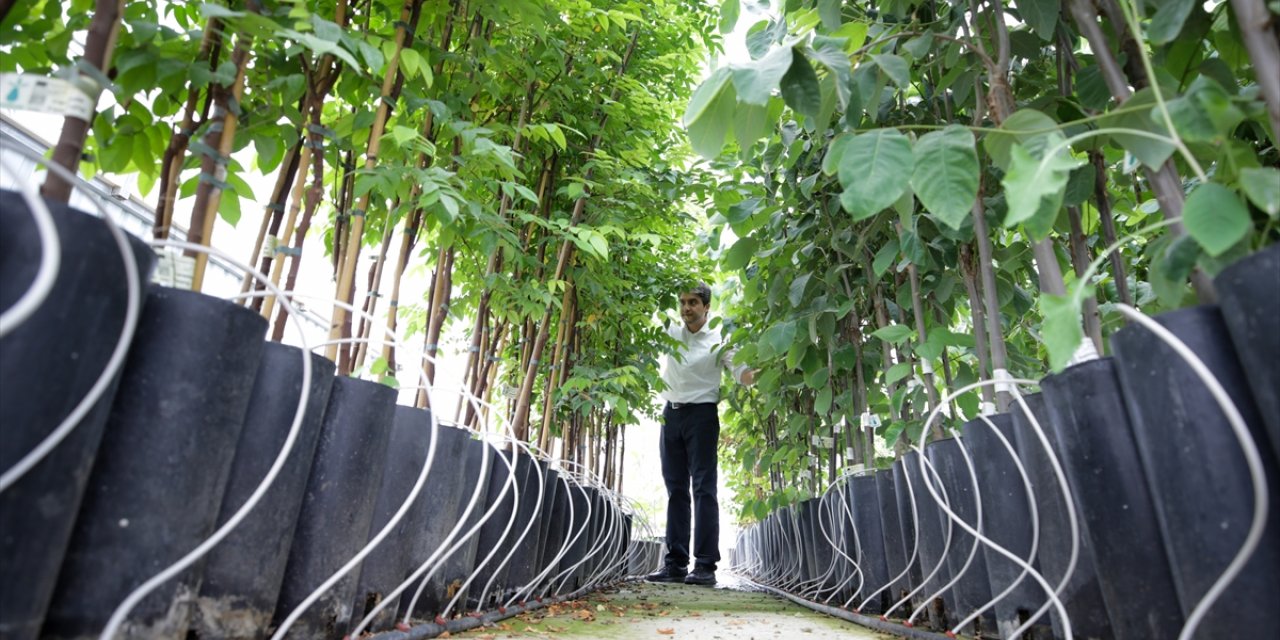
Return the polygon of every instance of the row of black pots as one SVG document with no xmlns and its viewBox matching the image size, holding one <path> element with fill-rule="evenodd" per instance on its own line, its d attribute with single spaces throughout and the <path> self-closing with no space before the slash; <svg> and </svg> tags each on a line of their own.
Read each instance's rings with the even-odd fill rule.
<svg viewBox="0 0 1280 640">
<path fill-rule="evenodd" d="M 0 576 L 12 586 L 0 600 L 0 638 L 96 638 L 124 596 L 195 548 L 240 511 L 280 453 L 298 410 L 304 358 L 313 369 L 308 399 L 291 449 L 272 485 L 235 529 L 196 564 L 159 586 L 133 608 L 118 638 L 261 638 L 385 527 L 417 482 L 430 447 L 436 447 L 431 468 L 417 499 L 378 548 L 310 606 L 291 628 L 290 638 L 342 637 L 355 617 L 368 612 L 439 548 L 476 497 L 463 530 L 478 527 L 490 505 L 489 472 L 504 453 L 459 429 L 433 425 L 429 412 L 395 405 L 396 391 L 383 385 L 335 375 L 332 361 L 264 340 L 265 320 L 243 307 L 201 294 L 145 285 L 154 255 L 141 241 L 129 239 L 142 279 L 139 321 L 123 365 L 93 409 L 51 453 L 0 495 Z M 51 204 L 64 255 L 54 288 L 32 317 L 0 341 L 0 369 L 5 390 L 0 409 L 6 436 L 0 439 L 0 470 L 7 470 L 51 433 L 103 373 L 127 314 L 122 256 L 101 220 Z M 473 571 L 484 535 L 495 525 L 527 534 L 495 539 L 502 574 L 493 593 L 505 595 L 529 584 L 548 596 L 625 573 L 630 520 L 603 492 L 570 481 L 527 454 L 516 454 L 520 506 L 485 520 L 485 527 L 444 558 L 414 612 L 430 620 Z M 33 279 L 41 245 L 24 202 L 12 192 L 0 192 L 0 281 L 0 306 L 8 308 Z M 374 621 L 382 629 L 408 609 L 407 595 Z"/>
<path fill-rule="evenodd" d="M 1179 354 L 1148 328 L 1134 323 L 1112 338 L 1114 356 L 1079 364 L 1042 380 L 1041 389 L 1004 413 L 966 422 L 959 438 L 936 441 L 926 446 L 927 466 L 912 452 L 885 470 L 847 480 L 852 515 L 844 525 L 857 531 L 844 553 L 858 558 L 861 575 L 868 580 L 858 603 L 864 613 L 876 613 L 915 592 L 893 615 L 927 604 L 935 628 L 948 628 L 1001 594 L 1005 594 L 977 618 L 976 631 L 1005 638 L 1046 605 L 1045 588 L 1021 566 L 1027 564 L 1057 590 L 1065 618 L 1054 606 L 1021 637 L 1064 638 L 1068 621 L 1074 638 L 1175 638 L 1244 544 L 1259 500 L 1243 448 L 1212 393 Z M 1280 515 L 1276 514 L 1280 362 L 1280 247 L 1272 247 L 1222 271 L 1217 280 L 1222 306 L 1203 306 L 1162 314 L 1154 319 L 1199 357 L 1239 410 L 1261 470 L 1270 508 L 1257 547 L 1196 628 L 1196 638 L 1234 638 L 1280 625 L 1280 611 L 1269 602 L 1280 589 Z M 772 584 L 795 585 L 825 568 L 811 566 L 816 553 L 787 539 L 797 517 L 782 509 L 741 536 L 734 562 Z M 980 505 L 983 536 L 1023 561 L 1017 563 L 987 544 L 975 546 L 975 539 L 943 512 L 922 481 L 931 467 L 930 485 L 960 520 L 975 528 Z M 923 599 L 954 579 L 954 584 L 934 603 Z"/>
</svg>

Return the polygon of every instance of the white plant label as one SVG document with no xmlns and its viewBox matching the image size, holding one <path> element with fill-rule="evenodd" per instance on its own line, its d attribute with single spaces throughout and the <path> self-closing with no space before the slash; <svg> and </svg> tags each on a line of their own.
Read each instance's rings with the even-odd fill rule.
<svg viewBox="0 0 1280 640">
<path fill-rule="evenodd" d="M 152 278 L 152 282 L 160 285 L 187 290 L 192 288 L 195 265 L 195 258 L 170 251 L 158 252 L 158 261 Z"/>
<path fill-rule="evenodd" d="M 95 102 L 74 84 L 64 79 L 47 77 L 33 74 L 0 73 L 0 108 L 40 112 L 77 118 L 88 122 L 94 112 Z"/>
</svg>

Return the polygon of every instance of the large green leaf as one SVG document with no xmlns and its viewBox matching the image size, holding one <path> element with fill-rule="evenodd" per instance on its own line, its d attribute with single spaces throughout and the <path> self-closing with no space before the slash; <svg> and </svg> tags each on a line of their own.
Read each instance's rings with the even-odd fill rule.
<svg viewBox="0 0 1280 640">
<path fill-rule="evenodd" d="M 914 168 L 910 183 L 913 191 L 927 210 L 953 229 L 959 230 L 972 211 L 979 185 L 979 166 L 973 136 L 964 126 L 952 125 L 944 129 L 926 134 L 918 140 L 913 150 Z"/>
<path fill-rule="evenodd" d="M 703 116 L 704 112 L 709 109 L 720 94 L 726 83 L 730 81 L 732 71 L 726 67 L 715 70 L 694 92 L 682 120 L 682 124 L 687 127 Z"/>
<path fill-rule="evenodd" d="M 841 205 L 857 219 L 873 215 L 894 203 L 904 192 L 909 184 L 914 163 L 909 139 L 896 129 L 878 129 L 857 136 L 847 144 L 840 162 L 839 179 L 844 190 L 841 196 Z"/>
<path fill-rule="evenodd" d="M 1040 139 L 1058 130 L 1059 124 L 1044 113 L 1033 109 L 1022 109 L 1009 116 L 1002 124 L 999 130 L 988 132 L 984 138 L 984 147 L 990 155 L 993 163 L 998 167 L 1007 170 L 1010 162 L 1010 155 L 1013 145 Z"/>
<path fill-rule="evenodd" d="M 1053 39 L 1058 17 L 1061 10 L 1060 0 L 1017 0 L 1016 5 L 1022 18 L 1043 41 L 1047 42 Z"/>
<path fill-rule="evenodd" d="M 1154 95 L 1149 88 L 1144 88 L 1134 94 L 1121 105 L 1118 113 L 1109 114 L 1100 119 L 1099 126 L 1106 128 L 1120 128 L 1131 129 L 1161 136 L 1168 136 L 1167 130 L 1151 117 L 1151 109 L 1156 106 Z M 1174 145 L 1170 142 L 1145 135 L 1114 133 L 1112 138 L 1141 162 L 1150 168 L 1157 169 L 1176 151 Z"/>
<path fill-rule="evenodd" d="M 833 138 L 827 146 L 827 149 L 822 162 L 822 172 L 829 176 L 837 173 L 842 158 L 847 145 L 853 139 L 854 134 L 847 132 L 842 132 Z"/>
<path fill-rule="evenodd" d="M 724 84 L 715 98 L 688 127 L 688 133 L 690 144 L 694 151 L 705 158 L 712 159 L 719 155 L 733 126 L 736 102 L 735 90 L 731 84 Z"/>
<path fill-rule="evenodd" d="M 736 65 L 732 69 L 732 79 L 737 92 L 739 101 L 749 104 L 763 106 L 767 105 L 770 95 L 776 89 L 793 64 L 793 48 L 789 46 L 777 46 L 760 59 Z"/>
<path fill-rule="evenodd" d="M 721 17 L 719 25 L 720 33 L 727 34 L 733 31 L 738 21 L 740 13 L 740 4 L 739 0 L 724 0 L 721 5 Z"/>
<path fill-rule="evenodd" d="M 886 75 L 891 80 L 900 88 L 908 88 L 910 85 L 910 69 L 908 64 L 905 59 L 894 54 L 873 54 L 872 59 Z"/>
<path fill-rule="evenodd" d="M 1008 210 L 1005 226 L 1013 226 L 1034 217 L 1055 216 L 1060 207 L 1071 170 L 1079 165 L 1080 161 L 1072 158 L 1065 148 L 1053 152 L 1040 159 L 1033 156 L 1020 143 L 1012 148 L 1010 166 L 1002 181 L 1004 187 Z M 1050 137 L 1050 145 L 1056 145 L 1052 140 L 1062 141 L 1060 133 Z"/>
<path fill-rule="evenodd" d="M 915 335 L 915 330 L 906 325 L 897 324 L 893 324 L 880 328 L 872 333 L 873 336 L 880 339 L 893 344 L 900 344 Z"/>
<path fill-rule="evenodd" d="M 770 326 L 759 339 L 757 355 L 763 359 L 768 359 L 787 352 L 790 348 L 795 338 L 796 326 L 793 321 L 787 321 Z"/>
<path fill-rule="evenodd" d="M 767 107 L 755 105 L 739 103 L 734 118 L 733 133 L 739 144 L 743 149 L 748 148 L 759 139 L 768 135 L 772 130 L 773 122 L 769 119 Z"/>
<path fill-rule="evenodd" d="M 792 57 L 790 67 L 782 77 L 780 83 L 781 94 L 786 104 L 798 113 L 807 117 L 817 118 L 822 106 L 822 99 L 821 90 L 815 71 L 805 56 L 796 51 Z"/>
<path fill-rule="evenodd" d="M 758 242 L 755 238 L 749 237 L 745 237 L 739 239 L 729 250 L 725 255 L 723 262 L 724 268 L 728 270 L 735 270 L 743 268 L 747 265 L 755 254 L 758 248 Z"/>
<path fill-rule="evenodd" d="M 1280 214 L 1280 169 L 1273 167 L 1256 167 L 1241 170 L 1239 175 L 1240 185 L 1248 199 L 1257 207 L 1267 213 L 1270 217 L 1275 218 Z"/>
<path fill-rule="evenodd" d="M 911 375 L 912 369 L 910 362 L 903 362 L 893 365 L 886 373 L 884 383 L 887 385 L 891 385 Z"/>
<path fill-rule="evenodd" d="M 1196 0 L 1162 0 L 1154 5 L 1158 8 L 1147 29 L 1147 35 L 1152 44 L 1164 44 L 1172 41 L 1177 37 L 1196 3 Z"/>
<path fill-rule="evenodd" d="M 799 308 L 803 299 L 804 294 L 806 287 L 812 276 L 812 273 L 804 273 L 793 280 L 790 285 L 789 289 L 788 298 L 793 308 Z"/>
<path fill-rule="evenodd" d="M 1043 321 L 1041 328 L 1041 334 L 1049 355 L 1050 365 L 1053 371 L 1061 371 L 1071 359 L 1084 337 L 1082 326 L 1082 315 L 1079 302 L 1071 295 L 1060 296 L 1046 293 L 1041 293 L 1040 304 Z M 1091 296 L 1091 287 L 1083 293 L 1083 297 Z M 1071 285 L 1077 285 L 1082 281 L 1074 281 Z"/>
<path fill-rule="evenodd" d="M 833 392 L 831 386 L 824 386 L 819 389 L 815 399 L 814 410 L 817 415 L 828 415 L 831 409 Z"/>
<path fill-rule="evenodd" d="M 1251 227 L 1248 210 L 1233 191 L 1215 183 L 1203 183 L 1187 197 L 1183 211 L 1183 220 L 1189 234 L 1212 256 L 1219 256 L 1245 237 Z"/>
</svg>

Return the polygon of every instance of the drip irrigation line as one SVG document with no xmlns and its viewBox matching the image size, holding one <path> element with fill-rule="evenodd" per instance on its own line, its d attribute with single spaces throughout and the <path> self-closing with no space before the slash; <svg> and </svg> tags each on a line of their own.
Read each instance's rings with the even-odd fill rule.
<svg viewBox="0 0 1280 640">
<path fill-rule="evenodd" d="M 48 206 L 35 190 L 32 182 L 19 180 L 18 184 L 20 193 L 35 224 L 41 248 L 40 260 L 35 276 L 25 292 L 8 308 L 0 312 L 0 337 L 5 336 L 22 324 L 43 304 L 53 290 L 60 269 L 62 248 L 57 228 Z M 5 158 L 0 164 L 10 175 L 18 175 Z M 130 250 L 125 256 L 127 261 L 133 258 Z M 52 164 L 41 157 L 41 163 Z M 104 220 L 107 217 L 104 209 Z"/>
<path fill-rule="evenodd" d="M 301 352 L 303 371 L 299 401 L 288 433 L 280 451 L 266 475 L 240 509 L 217 530 L 184 556 L 129 593 L 112 614 L 100 635 L 100 640 L 109 640 L 117 634 L 133 608 L 155 589 L 188 568 L 223 540 L 245 519 L 269 489 L 285 464 L 300 431 L 310 394 L 312 371 L 309 351 L 304 348 Z M 304 345 L 306 340 L 300 317 L 288 299 L 264 274 L 215 248 L 192 243 L 170 240 L 151 240 L 151 246 L 159 248 L 175 248 L 199 252 L 221 258 L 264 284 L 268 290 L 278 296 L 282 306 Z"/>
<path fill-rule="evenodd" d="M 1254 493 L 1254 513 L 1248 534 L 1234 557 L 1220 576 L 1194 607 L 1179 635 L 1179 640 L 1190 640 L 1209 611 L 1231 582 L 1237 578 L 1259 544 L 1267 523 L 1270 496 L 1260 454 L 1255 441 L 1240 411 L 1221 383 L 1198 356 L 1179 338 L 1162 325 L 1128 305 L 1117 303 L 1117 308 L 1127 317 L 1152 333 L 1176 352 L 1193 371 L 1210 392 L 1222 410 L 1232 431 L 1240 446 L 1248 467 Z"/>
<path fill-rule="evenodd" d="M 126 310 L 119 338 L 106 364 L 93 385 L 68 415 L 36 446 L 0 476 L 0 493 L 13 485 L 48 455 L 76 428 L 105 392 L 123 365 L 141 313 L 141 279 L 132 248 L 126 236 L 117 226 L 102 203 L 96 197 L 89 200 L 100 212 L 103 220 L 116 243 L 122 259 L 126 285 Z M 8 147 L 8 151 L 15 151 L 30 160 L 42 165 L 77 186 L 79 179 L 74 173 L 23 147 Z M 37 197 L 36 201 L 43 207 L 44 202 Z"/>
<path fill-rule="evenodd" d="M 735 572 L 734 575 L 751 585 L 814 611 L 842 619 L 867 628 L 901 637 L 917 640 L 948 640 L 948 636 L 901 625 L 883 619 L 857 613 L 811 601 L 766 584 L 762 584 Z M 389 638 L 385 640 L 399 640 Z"/>
</svg>

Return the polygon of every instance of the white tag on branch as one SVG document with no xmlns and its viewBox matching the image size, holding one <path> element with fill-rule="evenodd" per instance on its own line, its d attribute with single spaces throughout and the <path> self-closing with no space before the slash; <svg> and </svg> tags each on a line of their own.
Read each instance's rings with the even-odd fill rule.
<svg viewBox="0 0 1280 640">
<path fill-rule="evenodd" d="M 861 427 L 864 429 L 875 429 L 881 425 L 879 418 L 868 411 L 861 414 Z"/>
<path fill-rule="evenodd" d="M 1127 151 L 1126 151 L 1122 160 L 1121 167 L 1124 174 L 1131 174 L 1137 170 L 1140 166 L 1140 162 L 1134 155 Z"/>
<path fill-rule="evenodd" d="M 979 411 L 981 415 L 988 416 L 996 414 L 996 405 L 991 402 L 984 401 L 980 403 L 979 407 Z"/>
<path fill-rule="evenodd" d="M 273 235 L 267 235 L 264 240 L 260 254 L 260 257 L 265 258 L 270 258 L 274 257 L 276 250 L 279 245 L 279 238 Z"/>
<path fill-rule="evenodd" d="M 1072 366 L 1078 364 L 1098 359 L 1100 357 L 1092 340 L 1088 338 L 1083 339 L 1071 358 L 1068 362 L 1068 366 Z"/>
<path fill-rule="evenodd" d="M 932 367 L 930 359 L 920 359 L 921 369 L 922 375 L 931 375 L 935 372 Z"/>
<path fill-rule="evenodd" d="M 851 463 L 857 459 L 854 448 L 848 447 L 845 451 L 846 457 Z"/>
<path fill-rule="evenodd" d="M 88 121 L 94 112 L 95 101 L 72 82 L 65 79 L 47 77 L 34 74 L 0 73 L 0 108 L 39 112 L 76 118 Z"/>
<path fill-rule="evenodd" d="M 998 368 L 993 370 L 993 379 L 995 382 L 995 389 L 997 393 L 1014 393 L 1016 389 L 1011 376 L 1007 370 L 1002 368 Z"/>
<path fill-rule="evenodd" d="M 844 422 L 842 421 L 833 425 L 833 430 L 835 434 L 839 434 L 843 433 L 844 426 Z"/>
<path fill-rule="evenodd" d="M 183 255 L 175 251 L 157 251 L 158 261 L 152 277 L 152 282 L 160 285 L 187 290 L 191 290 L 195 266 L 195 258 Z"/>
<path fill-rule="evenodd" d="M 815 434 L 811 436 L 811 444 L 815 446 L 822 446 L 822 440 L 821 436 Z"/>
<path fill-rule="evenodd" d="M 832 437 L 821 437 L 821 446 L 828 449 L 833 448 L 836 440 Z"/>
</svg>

